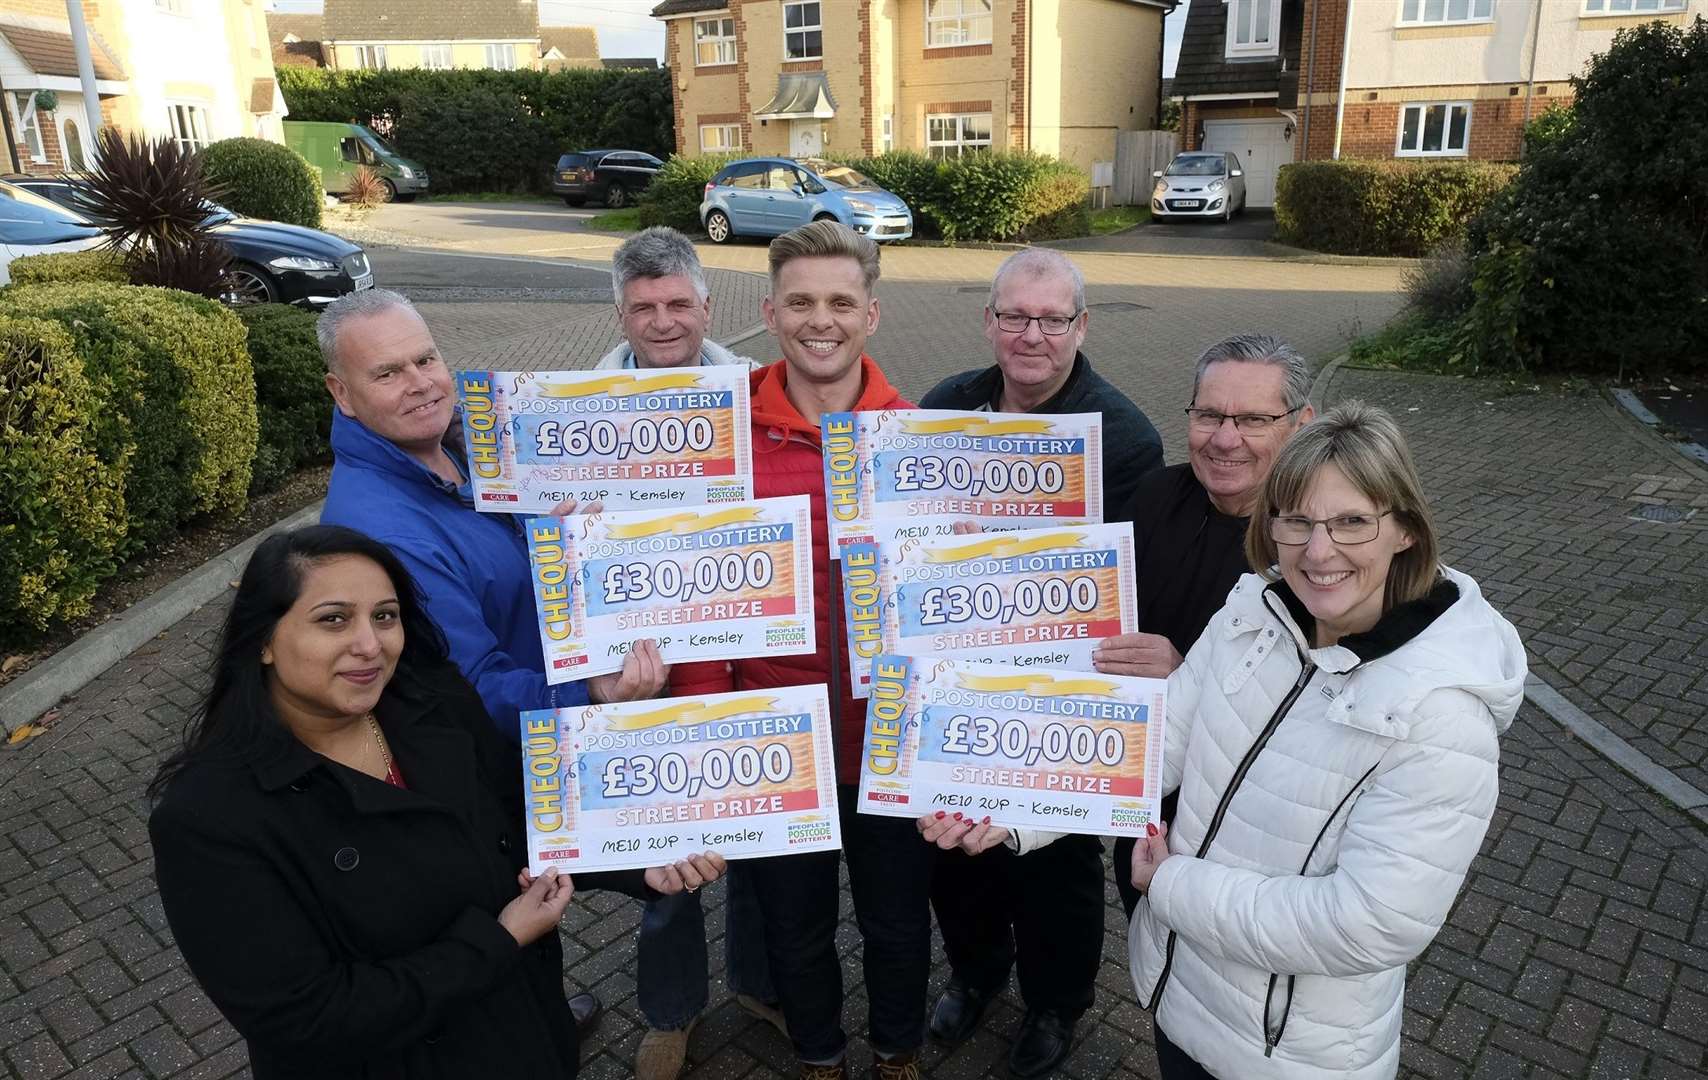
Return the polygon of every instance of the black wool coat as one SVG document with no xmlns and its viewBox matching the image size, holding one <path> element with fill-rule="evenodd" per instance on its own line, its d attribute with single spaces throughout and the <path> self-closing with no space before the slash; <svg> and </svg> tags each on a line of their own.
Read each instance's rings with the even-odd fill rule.
<svg viewBox="0 0 1708 1080">
<path fill-rule="evenodd" d="M 463 682 L 453 692 L 418 701 L 390 689 L 377 714 L 407 788 L 401 790 L 324 758 L 285 737 L 251 761 L 203 760 L 173 778 L 150 820 L 156 871 L 166 917 L 185 959 L 211 1000 L 247 1040 L 256 1080 L 365 1078 L 574 1077 L 579 1046 L 563 990 L 561 945 L 555 931 L 521 948 L 495 917 L 518 892 L 516 876 L 526 860 L 520 751 L 496 732 L 473 689 Z M 612 887 L 645 896 L 640 872 L 577 876 L 577 887 Z"/>
</svg>

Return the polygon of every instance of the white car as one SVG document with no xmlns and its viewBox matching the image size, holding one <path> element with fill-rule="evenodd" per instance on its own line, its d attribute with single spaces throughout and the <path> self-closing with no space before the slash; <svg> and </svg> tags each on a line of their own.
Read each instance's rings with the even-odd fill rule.
<svg viewBox="0 0 1708 1080">
<path fill-rule="evenodd" d="M 1225 222 L 1245 209 L 1246 190 L 1239 158 L 1233 153 L 1200 151 L 1177 153 L 1165 170 L 1152 173 L 1156 181 L 1151 200 L 1152 220 L 1159 222 L 1174 218 L 1218 218 Z"/>
<path fill-rule="evenodd" d="M 7 182 L 0 181 L 0 285 L 10 284 L 9 267 L 13 259 L 29 255 L 84 250 L 99 246 L 103 239 L 101 232 L 78 215 L 40 196 Z"/>
</svg>

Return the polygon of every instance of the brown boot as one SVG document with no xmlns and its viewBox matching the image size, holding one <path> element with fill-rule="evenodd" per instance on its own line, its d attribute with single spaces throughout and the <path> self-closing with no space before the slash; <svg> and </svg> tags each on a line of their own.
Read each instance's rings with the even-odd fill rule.
<svg viewBox="0 0 1708 1080">
<path fill-rule="evenodd" d="M 827 1065 L 801 1062 L 799 1080 L 847 1080 L 845 1060 Z"/>
<path fill-rule="evenodd" d="M 637 1080 L 676 1080 L 683 1068 L 691 1035 L 698 1022 L 697 1016 L 686 1029 L 673 1031 L 649 1029 L 645 1032 L 637 1049 L 634 1070 Z"/>
<path fill-rule="evenodd" d="M 922 1080 L 918 1062 L 918 1051 L 909 1053 L 896 1055 L 887 1059 L 881 1058 L 874 1051 L 871 1077 L 875 1080 Z"/>
</svg>

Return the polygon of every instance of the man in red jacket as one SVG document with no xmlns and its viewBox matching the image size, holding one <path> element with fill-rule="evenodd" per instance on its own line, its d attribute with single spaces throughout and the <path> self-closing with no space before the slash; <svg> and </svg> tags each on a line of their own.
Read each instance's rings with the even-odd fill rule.
<svg viewBox="0 0 1708 1080">
<path fill-rule="evenodd" d="M 813 504 L 814 590 L 818 650 L 810 655 L 677 665 L 670 676 L 673 695 L 688 695 L 827 683 L 834 716 L 842 837 L 861 934 L 874 1076 L 880 1080 L 918 1080 L 918 1053 L 923 1042 L 930 941 L 928 898 L 931 854 L 909 820 L 854 813 L 866 705 L 850 693 L 841 584 L 828 550 L 820 427 L 822 413 L 910 408 L 863 349 L 879 322 L 879 304 L 872 292 L 880 270 L 877 245 L 837 222 L 813 222 L 775 239 L 769 249 L 771 291 L 761 310 L 785 357 L 751 374 L 755 496 L 760 498 L 808 494 Z M 842 976 L 835 940 L 838 918 L 838 854 L 830 852 L 747 860 L 731 870 L 749 876 L 763 909 L 769 964 L 804 1080 L 845 1080 L 846 1035 L 841 1026 Z"/>
</svg>

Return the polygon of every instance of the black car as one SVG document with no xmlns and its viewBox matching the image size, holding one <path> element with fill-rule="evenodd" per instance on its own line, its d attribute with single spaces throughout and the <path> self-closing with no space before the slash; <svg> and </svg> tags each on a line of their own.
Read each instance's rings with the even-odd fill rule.
<svg viewBox="0 0 1708 1080">
<path fill-rule="evenodd" d="M 318 230 L 276 222 L 242 218 L 226 208 L 210 203 L 207 221 L 211 233 L 230 248 L 234 256 L 231 289 L 221 298 L 229 305 L 278 301 L 318 309 L 347 293 L 372 287 L 373 275 L 364 249 L 334 235 Z M 75 211 L 70 185 L 62 179 L 18 176 L 5 178 L 11 183 Z"/>
<path fill-rule="evenodd" d="M 560 156 L 552 177 L 551 189 L 571 206 L 580 207 L 591 199 L 601 201 L 608 207 L 614 209 L 630 205 L 638 194 L 647 188 L 664 162 L 645 152 L 606 149 L 566 153 Z"/>
</svg>

